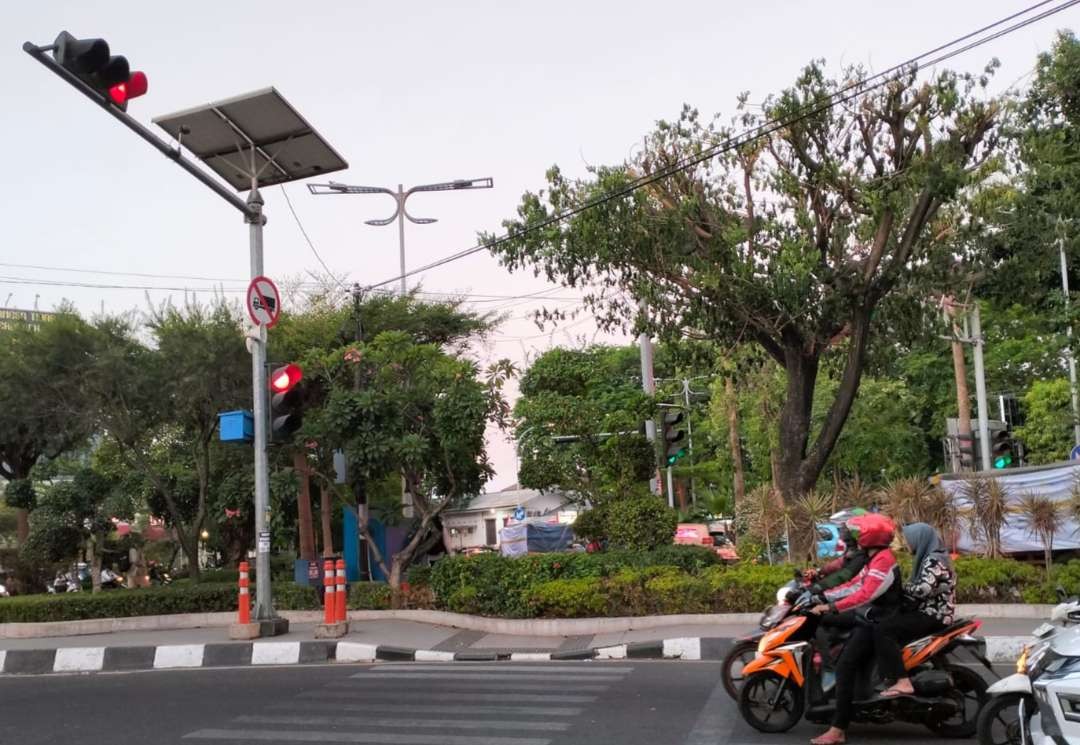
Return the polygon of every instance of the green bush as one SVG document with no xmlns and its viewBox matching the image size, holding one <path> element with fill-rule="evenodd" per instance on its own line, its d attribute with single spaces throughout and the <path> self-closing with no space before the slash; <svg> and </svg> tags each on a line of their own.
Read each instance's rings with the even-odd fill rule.
<svg viewBox="0 0 1080 745">
<path fill-rule="evenodd" d="M 478 613 L 480 608 L 478 597 L 478 593 L 475 587 L 471 586 L 464 586 L 459 588 L 450 595 L 447 602 L 447 607 L 450 611 L 459 613 L 472 614 Z"/>
<path fill-rule="evenodd" d="M 612 548 L 630 550 L 650 550 L 671 544 L 678 520 L 678 514 L 666 505 L 662 499 L 653 495 L 643 495 L 618 499 L 606 507 L 607 515 L 605 522 L 608 541 Z"/>
<path fill-rule="evenodd" d="M 428 587 L 431 583 L 431 574 L 432 570 L 430 566 L 414 565 L 407 570 L 406 575 L 406 582 L 413 587 Z"/>
<path fill-rule="evenodd" d="M 1035 567 L 1012 559 L 991 559 L 967 556 L 958 558 L 955 562 L 955 568 L 957 575 L 957 602 L 970 603 L 1017 602 L 1022 600 L 1026 589 L 1038 587 L 1041 574 Z"/>
<path fill-rule="evenodd" d="M 712 603 L 712 590 L 706 579 L 679 573 L 658 575 L 646 581 L 645 586 L 647 599 L 652 613 L 663 614 L 702 613 L 709 611 Z"/>
<path fill-rule="evenodd" d="M 389 585 L 381 582 L 358 582 L 350 584 L 347 599 L 347 609 L 352 610 L 384 610 L 391 608 L 391 591 Z"/>
<path fill-rule="evenodd" d="M 584 577 L 575 579 L 561 579 L 543 583 L 532 589 L 529 598 L 529 604 L 534 615 L 542 617 L 565 618 L 587 617 L 604 615 L 608 607 L 608 600 L 600 579 Z"/>
<path fill-rule="evenodd" d="M 787 565 L 765 565 L 742 564 L 727 568 L 715 567 L 703 571 L 701 576 L 708 585 L 712 593 L 714 609 L 719 612 L 752 612 L 759 611 L 774 604 L 777 590 L 780 586 L 792 579 L 792 568 Z"/>
<path fill-rule="evenodd" d="M 603 507 L 595 507 L 579 513 L 573 525 L 574 535 L 587 541 L 602 540 L 607 537 L 607 513 Z"/>
</svg>

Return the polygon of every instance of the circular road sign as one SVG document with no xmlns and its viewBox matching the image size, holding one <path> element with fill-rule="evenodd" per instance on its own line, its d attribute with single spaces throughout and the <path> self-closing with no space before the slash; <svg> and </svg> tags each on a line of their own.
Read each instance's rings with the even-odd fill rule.
<svg viewBox="0 0 1080 745">
<path fill-rule="evenodd" d="M 250 281 L 246 296 L 246 306 L 250 317 L 257 326 L 264 326 L 269 328 L 275 325 L 279 318 L 280 312 L 280 294 L 275 284 L 266 276 L 257 276 Z"/>
</svg>

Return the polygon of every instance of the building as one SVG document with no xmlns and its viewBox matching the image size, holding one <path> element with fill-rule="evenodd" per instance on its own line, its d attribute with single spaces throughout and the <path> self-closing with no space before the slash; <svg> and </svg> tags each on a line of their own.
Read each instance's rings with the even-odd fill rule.
<svg viewBox="0 0 1080 745">
<path fill-rule="evenodd" d="M 499 530 L 509 524 L 516 521 L 515 513 L 524 519 L 548 517 L 550 522 L 571 523 L 576 519 L 578 508 L 571 503 L 569 496 L 560 491 L 541 491 L 529 489 L 519 489 L 516 484 L 505 490 L 482 494 L 475 497 L 465 506 L 444 512 L 442 518 L 445 547 L 453 554 L 465 549 L 485 546 L 495 548 L 499 547 Z"/>
</svg>

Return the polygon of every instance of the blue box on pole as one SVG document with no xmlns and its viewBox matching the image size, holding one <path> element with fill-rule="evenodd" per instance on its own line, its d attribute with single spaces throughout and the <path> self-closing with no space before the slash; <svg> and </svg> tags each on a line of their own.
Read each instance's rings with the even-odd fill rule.
<svg viewBox="0 0 1080 745">
<path fill-rule="evenodd" d="M 247 410 L 237 410 L 228 412 L 219 413 L 220 440 L 224 442 L 252 442 L 254 438 L 253 431 L 253 415 Z"/>
</svg>

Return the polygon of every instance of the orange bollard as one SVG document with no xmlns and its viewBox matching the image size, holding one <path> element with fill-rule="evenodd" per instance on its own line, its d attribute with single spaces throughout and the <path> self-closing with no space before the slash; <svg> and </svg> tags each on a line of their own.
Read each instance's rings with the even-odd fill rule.
<svg viewBox="0 0 1080 745">
<path fill-rule="evenodd" d="M 323 565 L 324 599 L 324 624 L 331 625 L 335 622 L 336 610 L 336 586 L 334 572 L 334 563 L 330 560 L 326 560 Z"/>
<path fill-rule="evenodd" d="M 239 563 L 239 587 L 238 610 L 238 624 L 250 624 L 249 565 L 247 561 Z"/>
<path fill-rule="evenodd" d="M 345 622 L 347 617 L 347 598 L 346 577 L 345 562 L 340 558 L 336 563 L 336 600 L 337 604 L 336 617 L 337 622 Z"/>
</svg>

